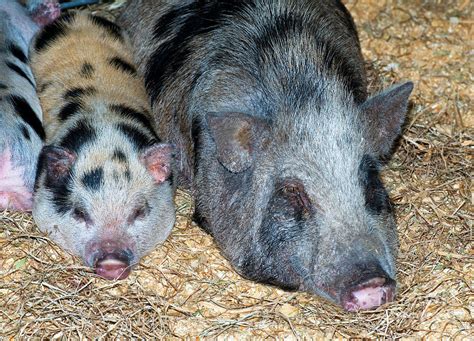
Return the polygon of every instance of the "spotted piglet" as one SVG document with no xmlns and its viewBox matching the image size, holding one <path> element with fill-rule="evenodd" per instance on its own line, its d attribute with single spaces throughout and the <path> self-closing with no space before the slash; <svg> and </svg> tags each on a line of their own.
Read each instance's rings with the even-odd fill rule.
<svg viewBox="0 0 474 341">
<path fill-rule="evenodd" d="M 0 210 L 9 209 L 31 211 L 32 203 L 32 195 L 37 159 L 45 136 L 41 121 L 42 115 L 40 104 L 36 92 L 36 87 L 32 72 L 28 64 L 28 46 L 33 36 L 39 27 L 30 17 L 25 7 L 15 0 L 0 0 Z M 37 8 L 35 13 L 45 19 L 54 20 L 55 14 L 42 12 L 41 8 Z M 41 1 L 36 0 L 36 5 L 41 7 Z"/>
<path fill-rule="evenodd" d="M 133 64 L 127 38 L 118 26 L 103 18 L 83 13 L 72 13 L 61 17 L 38 34 L 31 48 L 33 70 L 40 90 L 39 95 L 45 118 L 46 144 L 40 155 L 35 188 L 33 214 L 38 227 L 64 248 L 81 257 L 87 265 L 94 268 L 97 274 L 107 279 L 122 279 L 127 277 L 131 268 L 141 257 L 167 238 L 175 221 L 173 198 L 175 189 L 172 181 L 173 147 L 160 141 L 156 133 L 143 83 Z"/>
</svg>

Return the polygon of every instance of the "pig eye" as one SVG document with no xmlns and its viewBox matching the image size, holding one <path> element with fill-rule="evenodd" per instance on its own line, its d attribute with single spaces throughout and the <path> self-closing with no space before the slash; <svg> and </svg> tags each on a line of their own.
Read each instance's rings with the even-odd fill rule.
<svg viewBox="0 0 474 341">
<path fill-rule="evenodd" d="M 138 219 L 142 219 L 146 217 L 148 214 L 150 210 L 148 204 L 146 204 L 135 208 L 135 209 L 132 214 L 130 219 L 132 222 Z"/>
<path fill-rule="evenodd" d="M 88 213 L 82 208 L 80 208 L 76 207 L 73 212 L 73 217 L 76 221 L 81 222 L 83 222 L 87 224 L 90 224 L 92 221 Z"/>
<path fill-rule="evenodd" d="M 292 206 L 300 211 L 304 215 L 310 215 L 313 211 L 313 207 L 312 203 L 307 194 L 302 183 L 298 181 L 294 180 L 286 180 L 282 182 L 280 187 L 280 191 L 288 200 Z"/>
</svg>

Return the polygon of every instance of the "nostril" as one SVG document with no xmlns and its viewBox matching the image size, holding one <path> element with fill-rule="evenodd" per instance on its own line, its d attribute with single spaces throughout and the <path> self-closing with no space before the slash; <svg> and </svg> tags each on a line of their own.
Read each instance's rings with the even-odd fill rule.
<svg viewBox="0 0 474 341">
<path fill-rule="evenodd" d="M 381 277 L 376 277 L 350 288 L 347 294 L 343 298 L 341 302 L 345 310 L 350 311 L 367 310 L 376 308 L 386 303 L 394 300 L 395 292 L 395 281 Z"/>
</svg>

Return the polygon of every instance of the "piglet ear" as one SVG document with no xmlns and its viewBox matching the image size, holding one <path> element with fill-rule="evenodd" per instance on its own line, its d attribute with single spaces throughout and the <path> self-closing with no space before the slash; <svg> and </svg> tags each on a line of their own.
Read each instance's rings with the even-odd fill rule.
<svg viewBox="0 0 474 341">
<path fill-rule="evenodd" d="M 216 145 L 217 158 L 221 164 L 231 172 L 236 173 L 242 172 L 249 168 L 253 162 L 256 150 L 260 147 L 265 139 L 266 133 L 268 130 L 268 125 L 260 119 L 241 113 L 226 113 L 222 114 L 207 114 L 207 123 Z"/>
<path fill-rule="evenodd" d="M 67 177 L 70 173 L 71 169 L 75 162 L 77 158 L 75 153 L 65 148 L 57 146 L 44 146 L 41 151 L 40 160 L 41 168 L 46 168 L 46 173 L 47 181 L 52 185 L 58 185 L 62 183 L 63 179 Z"/>
<path fill-rule="evenodd" d="M 155 143 L 149 147 L 142 153 L 140 157 L 141 161 L 145 166 L 148 171 L 152 176 L 154 178 L 155 182 L 159 184 L 164 182 L 170 177 L 172 169 L 172 164 L 174 156 L 174 151 L 175 149 L 173 145 L 161 143 Z"/>
<path fill-rule="evenodd" d="M 368 117 L 370 121 L 369 129 L 369 134 L 371 134 L 372 144 L 376 152 L 382 157 L 389 155 L 394 142 L 401 132 L 401 128 L 405 119 L 408 104 L 408 100 L 414 86 L 412 82 L 408 82 L 395 86 L 370 98 L 362 105 L 362 109 Z"/>
</svg>

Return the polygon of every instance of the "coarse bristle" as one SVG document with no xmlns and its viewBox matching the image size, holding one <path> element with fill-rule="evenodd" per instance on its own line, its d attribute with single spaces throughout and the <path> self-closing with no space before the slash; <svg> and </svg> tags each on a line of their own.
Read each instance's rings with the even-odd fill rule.
<svg viewBox="0 0 474 341">
<path fill-rule="evenodd" d="M 468 42 L 472 35 L 473 4 L 470 0 L 422 1 L 349 0 L 345 2 L 355 18 L 368 68 L 371 93 L 399 81 L 412 79 L 415 83 L 412 106 L 399 147 L 384 173 L 384 179 L 395 204 L 400 240 L 398 263 L 398 296 L 395 302 L 371 312 L 347 313 L 337 306 L 305 293 L 291 293 L 240 278 L 220 254 L 211 237 L 191 222 L 193 204 L 189 194 L 179 192 L 176 200 L 178 209 L 177 225 L 168 241 L 144 259 L 126 281 L 110 282 L 100 279 L 76 259 L 64 252 L 36 229 L 29 214 L 0 211 L 0 337 L 51 337 L 92 338 L 104 336 L 113 338 L 192 337 L 278 338 L 425 337 L 432 339 L 472 337 L 473 305 L 472 286 L 474 274 L 472 189 L 474 128 L 471 51 Z M 86 8 L 102 15 L 113 16 L 110 6 L 121 3 L 117 0 Z"/>
</svg>

